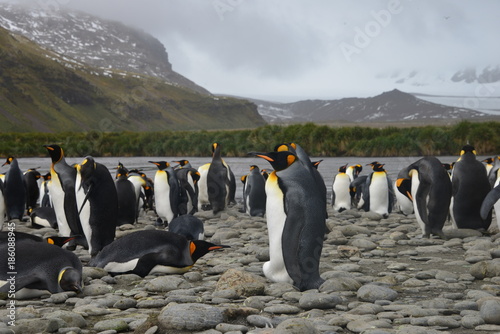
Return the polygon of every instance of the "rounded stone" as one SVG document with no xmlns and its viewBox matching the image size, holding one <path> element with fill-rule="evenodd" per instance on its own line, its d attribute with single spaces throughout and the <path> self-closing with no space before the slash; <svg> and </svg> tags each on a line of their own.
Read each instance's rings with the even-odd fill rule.
<svg viewBox="0 0 500 334">
<path fill-rule="evenodd" d="M 321 333 L 315 327 L 312 322 L 306 319 L 298 318 L 291 318 L 293 319 L 288 319 L 282 322 L 278 325 L 273 333 L 278 334 L 301 334 L 306 333 L 310 334 Z"/>
<path fill-rule="evenodd" d="M 158 321 L 161 327 L 165 329 L 187 330 L 196 331 L 213 328 L 218 324 L 224 322 L 223 312 L 217 307 L 196 303 L 190 303 L 186 304 L 180 304 L 169 306 L 162 310 L 158 316 Z"/>
<path fill-rule="evenodd" d="M 500 300 L 494 299 L 489 299 L 481 303 L 480 308 L 480 315 L 485 322 L 487 324 L 491 324 L 500 325 Z"/>
<path fill-rule="evenodd" d="M 366 284 L 357 291 L 357 295 L 360 300 L 365 301 L 371 302 L 375 302 L 379 300 L 386 300 L 393 301 L 397 298 L 398 294 L 397 292 L 387 287 L 377 285 L 373 284 Z"/>
</svg>

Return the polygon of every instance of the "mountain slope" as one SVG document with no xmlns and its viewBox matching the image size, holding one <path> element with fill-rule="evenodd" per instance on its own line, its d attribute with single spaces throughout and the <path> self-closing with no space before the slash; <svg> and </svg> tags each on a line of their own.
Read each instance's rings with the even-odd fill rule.
<svg viewBox="0 0 500 334">
<path fill-rule="evenodd" d="M 46 48 L 81 62 L 97 67 L 110 68 L 143 74 L 160 78 L 168 82 L 192 89 L 201 93 L 210 94 L 207 90 L 197 85 L 192 81 L 173 71 L 172 66 L 169 62 L 167 53 L 164 46 L 154 37 L 140 30 L 132 28 L 118 22 L 104 20 L 82 12 L 66 11 L 62 7 L 57 10 L 45 11 L 37 6 L 29 7 L 0 3 L 0 25 L 9 30 L 24 36 Z"/>
<path fill-rule="evenodd" d="M 395 122 L 415 120 L 452 119 L 462 119 L 479 118 L 487 115 L 483 113 L 469 109 L 446 106 L 422 100 L 410 94 L 395 89 L 376 96 L 367 98 L 346 98 L 335 100 L 307 100 L 290 103 L 272 103 L 263 101 L 253 100 L 258 106 L 259 112 L 266 121 L 272 123 L 295 122 L 378 122 Z"/>
<path fill-rule="evenodd" d="M 259 115 L 254 104 L 247 101 L 229 98 L 221 98 L 198 93 L 166 82 L 160 79 L 119 71 L 93 68 L 40 47 L 23 37 L 0 28 L 0 131 L 33 131 L 52 132 L 96 130 L 101 131 L 142 131 L 251 128 L 266 124 Z"/>
</svg>

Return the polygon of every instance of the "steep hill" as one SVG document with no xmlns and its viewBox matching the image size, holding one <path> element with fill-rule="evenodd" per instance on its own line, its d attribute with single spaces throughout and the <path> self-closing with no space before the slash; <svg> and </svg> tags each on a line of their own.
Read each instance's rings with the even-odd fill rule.
<svg viewBox="0 0 500 334">
<path fill-rule="evenodd" d="M 32 131 L 51 132 L 96 130 L 101 131 L 149 131 L 172 130 L 252 128 L 265 124 L 253 103 L 244 100 L 217 97 L 200 93 L 168 83 L 161 79 L 127 72 L 92 67 L 40 47 L 26 38 L 0 28 L 0 131 Z"/>
<path fill-rule="evenodd" d="M 165 48 L 159 40 L 149 34 L 121 23 L 102 19 L 83 12 L 65 10 L 61 5 L 57 8 L 45 10 L 43 6 L 23 6 L 0 3 L 0 25 L 9 30 L 24 36 L 47 49 L 49 49 L 83 63 L 96 67 L 110 68 L 143 74 L 160 78 L 168 82 L 192 89 L 201 93 L 208 94 L 208 91 L 173 70 Z"/>
<path fill-rule="evenodd" d="M 307 100 L 290 103 L 272 103 L 263 101 L 253 100 L 258 106 L 259 112 L 265 120 L 271 123 L 316 122 L 399 122 L 419 120 L 424 121 L 430 121 L 440 119 L 477 119 L 488 115 L 479 111 L 442 105 L 426 101 L 418 98 L 413 95 L 395 89 L 376 96 L 367 98 L 346 98 L 335 100 Z"/>
</svg>

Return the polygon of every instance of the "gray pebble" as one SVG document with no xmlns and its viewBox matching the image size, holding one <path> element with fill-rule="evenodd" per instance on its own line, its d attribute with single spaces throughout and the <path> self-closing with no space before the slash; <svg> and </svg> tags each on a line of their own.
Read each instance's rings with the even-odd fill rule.
<svg viewBox="0 0 500 334">
<path fill-rule="evenodd" d="M 331 309 L 342 302 L 342 298 L 336 295 L 320 293 L 304 293 L 300 298 L 299 303 L 299 307 L 300 307 L 306 310 L 315 309 Z"/>
<path fill-rule="evenodd" d="M 488 324 L 500 325 L 500 300 L 496 299 L 488 299 L 481 303 L 480 308 L 480 315 L 487 325 Z"/>
<path fill-rule="evenodd" d="M 218 324 L 224 322 L 223 312 L 217 307 L 201 304 L 189 303 L 191 304 L 180 304 L 169 306 L 162 310 L 158 316 L 158 321 L 161 327 L 166 329 L 189 330 L 198 330 L 196 331 L 213 328 Z"/>
<path fill-rule="evenodd" d="M 371 284 L 366 284 L 357 291 L 357 295 L 360 300 L 371 302 L 374 302 L 378 300 L 388 300 L 393 301 L 397 298 L 398 294 L 397 292 L 387 287 Z"/>
</svg>

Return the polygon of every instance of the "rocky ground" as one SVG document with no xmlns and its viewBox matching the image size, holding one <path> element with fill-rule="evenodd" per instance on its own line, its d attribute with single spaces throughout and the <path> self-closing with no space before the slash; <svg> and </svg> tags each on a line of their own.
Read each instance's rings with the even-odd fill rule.
<svg viewBox="0 0 500 334">
<path fill-rule="evenodd" d="M 264 218 L 251 217 L 238 211 L 238 205 L 215 216 L 210 212 L 196 213 L 205 223 L 207 240 L 232 247 L 210 253 L 201 258 L 191 270 L 183 275 L 149 276 L 143 279 L 135 275 L 110 276 L 102 269 L 84 267 L 85 287 L 81 294 L 61 293 L 28 300 L 16 300 L 16 327 L 7 327 L 7 300 L 0 300 L 0 333 L 148 333 L 355 333 L 374 334 L 397 333 L 500 333 L 500 259 L 500 240 L 495 220 L 487 236 L 473 230 L 453 230 L 446 225 L 447 240 L 421 238 L 415 217 L 392 213 L 388 219 L 355 210 L 341 213 L 329 212 L 328 226 L 330 231 L 325 240 L 321 261 L 321 274 L 326 281 L 318 290 L 299 292 L 289 284 L 268 282 L 263 276 L 262 265 L 269 258 L 266 222 Z M 119 227 L 118 237 L 139 229 L 154 228 L 154 212 L 143 216 L 136 226 Z M 84 249 L 76 249 L 84 265 L 90 257 Z M 17 231 L 33 231 L 24 223 L 18 225 Z M 55 231 L 44 229 L 35 232 L 49 234 Z"/>
</svg>

